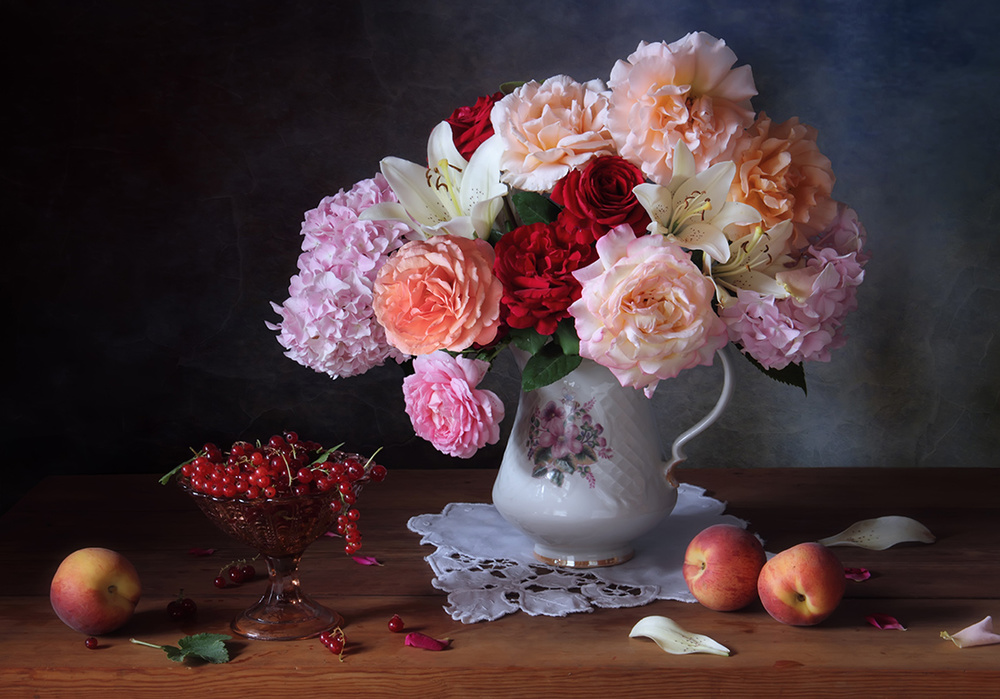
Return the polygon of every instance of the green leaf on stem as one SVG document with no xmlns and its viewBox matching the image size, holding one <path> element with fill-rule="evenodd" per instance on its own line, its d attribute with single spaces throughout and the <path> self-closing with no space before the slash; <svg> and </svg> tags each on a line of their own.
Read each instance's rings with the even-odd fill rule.
<svg viewBox="0 0 1000 699">
<path fill-rule="evenodd" d="M 539 334 L 534 328 L 522 329 L 516 329 L 512 328 L 510 331 L 510 337 L 513 344 L 518 348 L 532 355 L 537 354 L 548 341 L 549 337 Z"/>
<path fill-rule="evenodd" d="M 511 199 L 521 221 L 525 225 L 536 223 L 550 223 L 556 219 L 561 208 L 543 195 L 533 192 L 514 190 L 511 194 Z"/>
<path fill-rule="evenodd" d="M 522 372 L 522 389 L 528 392 L 552 383 L 566 376 L 580 365 L 582 358 L 578 355 L 565 355 L 557 344 L 548 344 L 528 360 Z"/>
<path fill-rule="evenodd" d="M 768 369 L 763 367 L 758 361 L 748 354 L 743 354 L 747 359 L 764 374 L 772 379 L 784 384 L 800 388 L 807 396 L 807 389 L 804 369 L 801 363 L 797 364 L 790 364 L 781 369 Z"/>
</svg>

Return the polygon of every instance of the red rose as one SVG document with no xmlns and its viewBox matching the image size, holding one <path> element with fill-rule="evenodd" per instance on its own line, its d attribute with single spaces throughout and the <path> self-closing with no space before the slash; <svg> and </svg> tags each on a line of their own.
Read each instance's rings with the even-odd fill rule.
<svg viewBox="0 0 1000 699">
<path fill-rule="evenodd" d="M 571 274 L 597 259 L 596 247 L 590 242 L 582 242 L 574 229 L 563 225 L 558 221 L 551 224 L 537 223 L 519 227 L 503 235 L 496 245 L 496 259 L 493 272 L 503 284 L 501 310 L 503 319 L 511 328 L 535 328 L 541 335 L 552 335 L 561 319 L 569 317 L 567 308 L 580 297 L 581 285 Z"/>
<path fill-rule="evenodd" d="M 618 156 L 604 156 L 593 159 L 581 170 L 572 170 L 554 186 L 551 197 L 554 202 L 564 207 L 565 213 L 576 218 L 593 220 L 608 229 L 627 222 L 637 232 L 644 231 L 650 222 L 648 214 L 638 201 L 632 191 L 635 186 L 646 180 L 638 167 Z"/>
<path fill-rule="evenodd" d="M 468 161 L 481 143 L 491 136 L 494 132 L 490 116 L 494 104 L 504 96 L 502 92 L 498 92 L 490 96 L 479 97 L 473 106 L 465 106 L 457 108 L 446 121 L 451 125 L 454 144 L 462 156 Z"/>
</svg>

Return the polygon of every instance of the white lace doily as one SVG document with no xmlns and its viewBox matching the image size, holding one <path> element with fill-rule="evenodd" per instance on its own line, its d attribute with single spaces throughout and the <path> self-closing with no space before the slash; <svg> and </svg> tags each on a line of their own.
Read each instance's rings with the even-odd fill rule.
<svg viewBox="0 0 1000 699">
<path fill-rule="evenodd" d="M 490 620 L 521 610 L 531 615 L 562 616 L 575 612 L 588 612 L 596 608 L 637 607 L 659 599 L 694 602 L 680 571 L 688 542 L 703 528 L 720 522 L 746 526 L 746 522 L 724 512 L 725 504 L 704 494 L 704 489 L 681 483 L 674 511 L 654 530 L 636 541 L 634 559 L 616 566 L 581 570 L 555 568 L 538 562 L 533 555 L 533 542 L 506 522 L 491 504 L 451 503 L 441 513 L 412 516 L 407 528 L 422 536 L 421 544 L 434 544 L 438 550 L 426 557 L 434 575 L 433 586 L 448 593 L 445 610 L 456 620 L 466 623 Z"/>
</svg>

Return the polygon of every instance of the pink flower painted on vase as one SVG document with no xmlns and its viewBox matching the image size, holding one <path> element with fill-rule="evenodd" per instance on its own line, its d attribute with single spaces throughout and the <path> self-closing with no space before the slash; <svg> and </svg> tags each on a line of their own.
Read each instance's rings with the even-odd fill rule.
<svg viewBox="0 0 1000 699">
<path fill-rule="evenodd" d="M 670 181 L 673 170 L 673 154 L 676 143 L 683 140 L 694 156 L 698 173 L 716 162 L 729 160 L 737 139 L 754 120 L 750 98 L 757 94 L 750 66 L 733 67 L 737 55 L 723 41 L 703 32 L 696 32 L 670 44 L 640 42 L 636 51 L 623 61 L 619 60 L 611 71 L 609 85 L 611 89 L 609 125 L 620 155 L 640 167 L 649 179 L 664 186 Z"/>
<path fill-rule="evenodd" d="M 504 416 L 504 405 L 493 391 L 477 388 L 489 368 L 489 363 L 437 351 L 431 354 L 416 357 L 413 362 L 414 373 L 403 380 L 403 390 L 406 409 L 416 434 L 426 440 L 443 453 L 460 458 L 469 458 L 485 445 L 497 443 L 500 435 L 499 425 Z"/>
<path fill-rule="evenodd" d="M 612 459 L 614 452 L 602 435 L 604 429 L 602 425 L 595 422 L 591 413 L 594 407 L 594 398 L 582 404 L 566 393 L 559 402 L 550 401 L 535 410 L 529 421 L 529 433 L 525 444 L 527 456 L 535 465 L 532 472 L 533 477 L 548 478 L 558 485 L 563 485 L 566 475 L 577 474 L 583 477 L 592 489 L 597 483 L 590 467 L 600 458 Z"/>
<path fill-rule="evenodd" d="M 583 449 L 583 445 L 579 438 L 580 431 L 579 427 L 572 423 L 568 423 L 563 420 L 551 420 L 543 424 L 538 436 L 538 442 L 539 446 L 550 450 L 552 458 L 559 459 L 578 454 Z"/>
</svg>

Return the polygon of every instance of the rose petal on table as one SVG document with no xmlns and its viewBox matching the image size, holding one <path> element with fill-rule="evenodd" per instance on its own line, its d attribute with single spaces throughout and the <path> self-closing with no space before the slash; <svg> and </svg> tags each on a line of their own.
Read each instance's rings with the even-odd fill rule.
<svg viewBox="0 0 1000 699">
<path fill-rule="evenodd" d="M 1000 635 L 993 632 L 992 616 L 986 616 L 983 620 L 963 629 L 955 634 L 949 634 L 945 631 L 941 631 L 941 637 L 952 641 L 960 648 L 995 644 L 1000 643 Z"/>
<path fill-rule="evenodd" d="M 375 558 L 376 557 L 370 556 L 358 556 L 354 555 L 356 556 L 351 556 L 355 562 L 361 565 L 370 566 L 381 566 L 384 565 Z"/>
<path fill-rule="evenodd" d="M 189 554 L 195 556 L 202 557 L 209 556 L 215 553 L 215 549 L 209 548 L 199 548 L 196 547 L 189 549 Z"/>
<path fill-rule="evenodd" d="M 872 614 L 867 616 L 866 615 L 866 620 L 872 625 L 879 629 L 886 630 L 900 630 L 904 631 L 907 629 L 895 618 L 885 614 Z"/>
<path fill-rule="evenodd" d="M 629 633 L 629 637 L 643 637 L 650 638 L 663 650 L 668 653 L 677 654 L 706 653 L 725 656 L 730 656 L 730 650 L 707 636 L 686 631 L 670 618 L 659 616 L 647 616 L 637 622 Z"/>
<path fill-rule="evenodd" d="M 334 531 L 328 531 L 323 534 L 323 536 L 327 537 L 336 538 L 342 538 L 340 534 L 339 534 Z"/>
<path fill-rule="evenodd" d="M 934 543 L 935 536 L 921 523 L 911 518 L 902 516 L 886 516 L 859 521 L 838 534 L 818 541 L 825 546 L 854 546 L 874 550 L 883 550 L 900 543 L 909 542 Z"/>
<path fill-rule="evenodd" d="M 865 568 L 857 568 L 849 567 L 844 569 L 845 578 L 855 581 L 862 581 L 870 579 L 871 575 L 869 570 Z"/>
<path fill-rule="evenodd" d="M 420 648 L 433 651 L 441 651 L 447 649 L 451 643 L 451 639 L 447 639 L 439 640 L 419 632 L 409 632 L 404 639 L 404 645 Z"/>
</svg>

